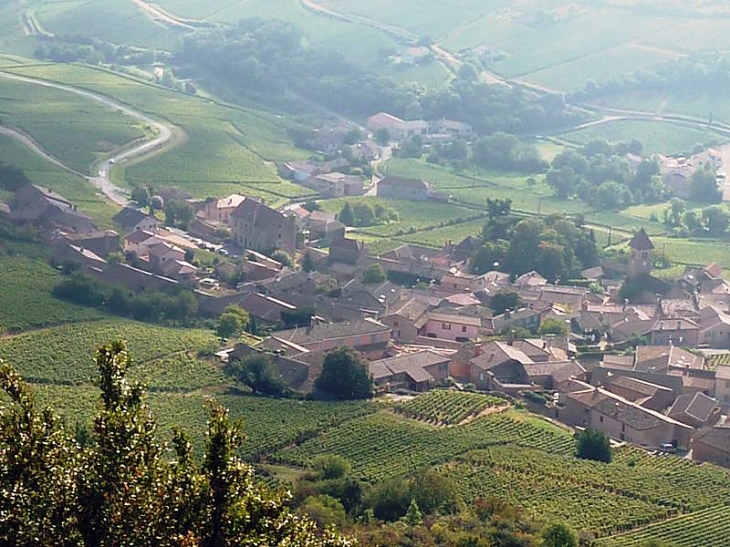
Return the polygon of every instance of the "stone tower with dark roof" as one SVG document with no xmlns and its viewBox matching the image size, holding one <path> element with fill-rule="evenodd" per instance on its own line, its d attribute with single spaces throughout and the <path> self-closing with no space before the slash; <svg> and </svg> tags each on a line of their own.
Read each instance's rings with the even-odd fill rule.
<svg viewBox="0 0 730 547">
<path fill-rule="evenodd" d="M 628 275 L 632 278 L 651 273 L 653 260 L 653 254 L 654 246 L 643 227 L 634 236 L 629 243 L 631 251 L 629 262 Z"/>
</svg>

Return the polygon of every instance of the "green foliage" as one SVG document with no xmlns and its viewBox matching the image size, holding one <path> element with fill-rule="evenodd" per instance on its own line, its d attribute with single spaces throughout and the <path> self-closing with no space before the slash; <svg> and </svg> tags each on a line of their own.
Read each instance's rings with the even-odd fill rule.
<svg viewBox="0 0 730 547">
<path fill-rule="evenodd" d="M 121 341 L 99 349 L 95 358 L 99 370 L 102 406 L 94 422 L 92 442 L 82 449 L 66 432 L 51 410 L 37 411 L 27 388 L 8 365 L 0 365 L 0 385 L 11 401 L 0 410 L 0 492 L 0 539 L 5 543 L 28 545 L 89 545 L 93 544 L 180 545 L 181 540 L 205 546 L 282 543 L 345 547 L 349 542 L 329 531 L 320 536 L 312 522 L 295 518 L 285 506 L 285 499 L 254 483 L 251 469 L 235 456 L 244 439 L 241 424 L 231 422 L 224 408 L 212 402 L 202 467 L 196 465 L 188 439 L 180 432 L 174 437 L 175 461 L 167 461 L 164 447 L 156 437 L 156 424 L 144 403 L 144 391 L 139 384 L 130 384 L 125 377 L 131 361 Z"/>
<path fill-rule="evenodd" d="M 545 547 L 578 547 L 578 537 L 576 533 L 566 525 L 557 523 L 548 526 L 541 532 L 542 546 Z"/>
<path fill-rule="evenodd" d="M 216 333 L 221 339 L 226 339 L 240 335 L 245 330 L 249 323 L 249 314 L 243 309 L 237 306 L 232 305 L 227 307 L 224 312 L 218 319 L 216 327 Z"/>
<path fill-rule="evenodd" d="M 271 256 L 272 259 L 277 261 L 283 265 L 283 266 L 290 267 L 292 266 L 292 258 L 286 251 L 280 250 L 276 250 Z"/>
<path fill-rule="evenodd" d="M 4 289 L 0 293 L 0 333 L 9 332 L 17 332 L 31 328 L 35 328 L 70 322 L 80 322 L 103 317 L 103 313 L 97 310 L 65 302 L 52 297 L 51 293 L 52 287 L 62 279 L 60 273 L 50 267 L 43 261 L 17 256 L 0 256 L 0 283 Z"/>
<path fill-rule="evenodd" d="M 210 346 L 217 347 L 214 335 L 206 330 L 172 328 L 116 319 L 107 319 L 60 326 L 0 340 L 0 358 L 15 363 L 19 372 L 26 378 L 47 383 L 70 383 L 90 380 L 95 374 L 92 359 L 95 349 L 106 340 L 116 337 L 129 340 L 131 349 L 141 363 L 163 358 L 172 354 Z"/>
<path fill-rule="evenodd" d="M 173 325 L 192 325 L 198 321 L 198 302 L 191 291 L 181 287 L 173 287 L 163 290 L 148 289 L 135 294 L 121 286 L 109 286 L 78 273 L 73 273 L 54 286 L 52 290 L 53 296 L 77 304 L 101 309 L 113 314 L 142 321 Z"/>
<path fill-rule="evenodd" d="M 348 461 L 340 456 L 332 455 L 323 455 L 314 459 L 312 467 L 317 471 L 318 475 L 321 480 L 327 480 L 340 479 L 345 477 L 350 474 L 351 467 Z"/>
<path fill-rule="evenodd" d="M 131 197 L 133 201 L 137 203 L 140 207 L 144 207 L 148 205 L 150 197 L 149 187 L 142 185 L 134 187 L 131 193 Z"/>
<path fill-rule="evenodd" d="M 416 526 L 422 522 L 423 516 L 416 501 L 413 498 L 410 503 L 407 511 L 404 517 L 404 521 L 410 526 Z"/>
<path fill-rule="evenodd" d="M 372 397 L 374 390 L 373 381 L 369 373 L 367 362 L 361 354 L 352 348 L 348 347 L 341 347 L 328 352 L 324 360 L 322 371 L 316 382 L 317 389 L 330 396 L 340 399 L 364 399 Z"/>
<path fill-rule="evenodd" d="M 714 203 L 719 202 L 721 198 L 721 194 L 718 188 L 715 170 L 706 167 L 697 170 L 693 173 L 691 179 L 690 196 L 695 201 L 703 203 Z"/>
<path fill-rule="evenodd" d="M 194 210 L 191 204 L 186 201 L 175 199 L 171 199 L 166 202 L 164 207 L 165 215 L 165 221 L 166 225 L 186 229 L 192 219 L 194 214 Z"/>
<path fill-rule="evenodd" d="M 386 275 L 382 267 L 379 263 L 373 263 L 366 268 L 363 272 L 363 283 L 368 284 L 376 284 L 383 283 L 386 279 Z"/>
<path fill-rule="evenodd" d="M 0 161 L 0 189 L 6 190 L 11 192 L 15 192 L 24 186 L 31 183 L 31 182 L 23 170 L 13 165 L 6 165 Z"/>
<path fill-rule="evenodd" d="M 576 453 L 579 458 L 607 463 L 610 463 L 612 458 L 612 451 L 609 439 L 607 435 L 599 431 L 588 428 L 576 436 Z"/>
<path fill-rule="evenodd" d="M 314 270 L 314 265 L 313 260 L 309 252 L 307 252 L 304 256 L 301 263 L 302 270 L 306 272 L 310 272 Z"/>
<path fill-rule="evenodd" d="M 539 335 L 546 335 L 567 336 L 569 332 L 569 328 L 565 321 L 555 318 L 548 318 L 541 322 L 538 332 Z"/>
<path fill-rule="evenodd" d="M 482 394 L 442 390 L 434 390 L 406 402 L 398 403 L 394 406 L 393 410 L 408 417 L 430 423 L 449 425 L 456 425 L 478 416 L 486 410 L 498 407 L 507 406 L 508 402 L 504 399 Z"/>
<path fill-rule="evenodd" d="M 279 396 L 286 394 L 289 389 L 267 353 L 249 355 L 242 360 L 229 363 L 225 369 L 226 373 L 232 376 L 238 381 L 250 387 L 253 391 L 264 395 Z"/>
<path fill-rule="evenodd" d="M 490 307 L 493 311 L 495 315 L 501 315 L 507 310 L 516 310 L 523 306 L 524 304 L 518 293 L 510 291 L 500 291 L 491 298 Z"/>
</svg>

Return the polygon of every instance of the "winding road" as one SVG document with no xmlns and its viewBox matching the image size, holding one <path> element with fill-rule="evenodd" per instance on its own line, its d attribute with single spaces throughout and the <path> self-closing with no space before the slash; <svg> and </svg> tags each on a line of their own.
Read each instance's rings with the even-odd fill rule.
<svg viewBox="0 0 730 547">
<path fill-rule="evenodd" d="M 75 170 L 47 151 L 35 140 L 30 136 L 17 129 L 0 126 L 0 133 L 15 139 L 46 160 L 70 172 L 85 178 L 111 201 L 119 205 L 126 205 L 129 200 L 126 191 L 114 184 L 110 178 L 110 169 L 115 163 L 137 158 L 158 151 L 170 142 L 173 135 L 172 128 L 143 113 L 136 110 L 127 105 L 100 94 L 76 87 L 55 82 L 28 77 L 0 71 L 1 78 L 52 88 L 76 94 L 97 102 L 110 109 L 118 111 L 137 120 L 154 129 L 156 135 L 153 139 L 123 147 L 115 151 L 105 160 L 92 166 L 92 176 L 88 176 Z"/>
</svg>

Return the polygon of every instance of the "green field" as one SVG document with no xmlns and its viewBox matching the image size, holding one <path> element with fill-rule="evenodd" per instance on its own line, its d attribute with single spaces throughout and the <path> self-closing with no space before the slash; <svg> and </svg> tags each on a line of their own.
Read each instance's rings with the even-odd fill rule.
<svg viewBox="0 0 730 547">
<path fill-rule="evenodd" d="M 119 319 L 104 319 L 44 329 L 0 340 L 0 357 L 13 364 L 21 375 L 35 381 L 62 383 L 89 381 L 96 376 L 93 354 L 100 345 L 119 339 L 129 340 L 129 349 L 136 361 L 142 363 L 159 359 L 185 351 L 195 353 L 199 348 L 216 347 L 218 343 L 213 331 L 170 328 Z"/>
<path fill-rule="evenodd" d="M 646 154 L 661 154 L 668 155 L 691 152 L 694 145 L 727 140 L 712 131 L 704 131 L 691 127 L 664 122 L 637 120 L 618 120 L 589 127 L 576 131 L 563 134 L 562 138 L 571 142 L 582 145 L 596 139 L 604 139 L 610 142 L 627 142 L 634 138 L 642 143 Z"/>
<path fill-rule="evenodd" d="M 41 158 L 25 146 L 5 135 L 0 135 L 0 162 L 17 166 L 23 170 L 32 183 L 56 191 L 77 205 L 80 211 L 90 216 L 100 228 L 112 228 L 112 218 L 118 209 L 106 201 L 86 179 L 71 173 Z M 11 199 L 12 195 L 6 198 Z"/>
<path fill-rule="evenodd" d="M 49 153 L 79 172 L 88 173 L 91 163 L 113 150 L 145 135 L 144 129 L 132 118 L 103 106 L 92 100 L 67 91 L 7 79 L 0 76 L 0 113 L 3 125 L 17 128 L 30 135 Z"/>
<path fill-rule="evenodd" d="M 176 186 L 187 190 L 197 197 L 220 196 L 247 189 L 245 184 L 251 184 L 250 193 L 267 197 L 275 196 L 280 183 L 273 162 L 288 159 L 300 159 L 308 156 L 305 152 L 294 148 L 286 132 L 291 123 L 272 114 L 218 103 L 208 99 L 178 93 L 127 77 L 94 68 L 77 65 L 19 66 L 8 70 L 19 74 L 61 82 L 107 95 L 137 109 L 168 121 L 182 130 L 177 132 L 175 147 L 136 164 L 126 166 L 125 174 L 127 183 L 146 183 L 156 186 Z M 261 182 L 270 185 L 270 191 L 261 190 Z M 281 194 L 291 192 L 290 186 L 282 186 Z"/>
<path fill-rule="evenodd" d="M 74 305 L 54 298 L 50 295 L 51 288 L 60 281 L 61 275 L 42 260 L 36 260 L 25 257 L 0 256 L 0 286 L 4 287 L 0 293 L 0 335 L 9 332 L 13 332 L 70 322 L 80 323 L 105 317 L 99 311 Z"/>
</svg>

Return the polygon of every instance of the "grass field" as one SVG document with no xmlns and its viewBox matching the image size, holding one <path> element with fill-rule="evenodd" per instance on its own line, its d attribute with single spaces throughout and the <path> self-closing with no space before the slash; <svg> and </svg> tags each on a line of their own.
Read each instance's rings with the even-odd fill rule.
<svg viewBox="0 0 730 547">
<path fill-rule="evenodd" d="M 132 118 L 107 108 L 89 99 L 70 92 L 7 79 L 0 77 L 0 113 L 3 125 L 18 128 L 30 135 L 49 153 L 79 172 L 88 173 L 91 163 L 107 153 L 145 135 L 144 129 Z"/>
<path fill-rule="evenodd" d="M 644 152 L 648 154 L 660 153 L 666 155 L 690 152 L 695 145 L 725 140 L 717 134 L 710 131 L 703 131 L 690 127 L 664 122 L 636 120 L 618 120 L 563 134 L 562 138 L 577 144 L 585 144 L 595 139 L 604 139 L 610 142 L 627 142 L 633 139 L 639 140 L 644 146 Z"/>
<path fill-rule="evenodd" d="M 61 279 L 61 275 L 42 260 L 36 260 L 24 257 L 1 256 L 0 261 L 0 284 L 3 288 L 0 292 L 0 334 L 71 322 L 78 323 L 103 318 L 103 314 L 95 310 L 78 306 L 53 298 L 50 293 L 53 286 Z"/>
<path fill-rule="evenodd" d="M 95 366 L 92 359 L 95 351 L 100 345 L 119 339 L 128 340 L 130 351 L 136 360 L 141 363 L 163 358 L 181 352 L 189 352 L 193 355 L 199 348 L 216 347 L 218 342 L 212 331 L 189 329 L 177 329 L 118 319 L 105 319 L 88 322 L 71 324 L 36 331 L 0 340 L 0 358 L 7 360 L 26 378 L 51 383 L 62 383 L 88 381 L 95 377 Z"/>
<path fill-rule="evenodd" d="M 90 216 L 100 228 L 112 228 L 111 220 L 117 209 L 106 201 L 86 179 L 71 173 L 41 158 L 29 149 L 11 138 L 0 134 L 0 162 L 13 165 L 22 168 L 32 183 L 54 190 L 67 198 L 77 205 L 80 211 Z"/>
<path fill-rule="evenodd" d="M 184 131 L 185 135 L 178 146 L 139 163 L 126 166 L 125 176 L 128 183 L 144 182 L 156 186 L 176 186 L 187 190 L 197 197 L 221 196 L 236 190 L 243 191 L 245 184 L 251 184 L 252 194 L 258 190 L 262 196 L 274 195 L 280 182 L 272 161 L 307 157 L 305 152 L 294 148 L 286 132 L 291 123 L 272 114 L 218 103 L 211 100 L 177 93 L 136 80 L 101 70 L 77 65 L 33 65 L 8 69 L 20 74 L 52 80 L 102 93 L 140 110 L 167 120 Z M 271 191 L 261 191 L 260 183 L 270 184 Z M 283 186 L 280 195 L 291 191 L 291 186 Z"/>
</svg>

